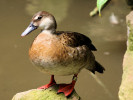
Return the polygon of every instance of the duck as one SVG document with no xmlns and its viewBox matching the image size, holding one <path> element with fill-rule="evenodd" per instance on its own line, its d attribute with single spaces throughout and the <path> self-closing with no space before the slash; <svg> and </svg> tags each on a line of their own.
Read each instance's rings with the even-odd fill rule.
<svg viewBox="0 0 133 100">
<path fill-rule="evenodd" d="M 48 12 L 44 11 L 38 11 L 32 18 L 30 24 L 21 35 L 23 37 L 27 35 L 33 31 L 37 29 L 40 29 L 41 31 L 37 37 L 34 40 L 29 50 L 29 57 L 32 63 L 42 72 L 51 75 L 51 79 L 49 83 L 38 88 L 39 89 L 46 89 L 52 86 L 57 84 L 54 77 L 56 75 L 62 76 L 73 75 L 72 82 L 69 84 L 58 84 L 59 86 L 57 93 L 63 93 L 67 97 L 71 95 L 74 89 L 75 84 L 77 80 L 78 73 L 84 68 L 95 74 L 96 71 L 100 73 L 103 73 L 105 69 L 102 65 L 95 60 L 95 57 L 92 51 L 97 51 L 96 47 L 92 44 L 92 42 L 89 37 L 77 32 L 65 31 L 57 31 L 57 25 L 56 20 L 54 16 Z"/>
</svg>

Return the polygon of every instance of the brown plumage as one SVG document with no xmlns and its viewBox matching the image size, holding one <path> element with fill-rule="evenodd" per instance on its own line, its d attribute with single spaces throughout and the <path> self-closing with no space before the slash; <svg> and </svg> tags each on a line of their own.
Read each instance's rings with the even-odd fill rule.
<svg viewBox="0 0 133 100">
<path fill-rule="evenodd" d="M 73 32 L 69 32 L 57 31 L 54 35 L 42 33 L 38 35 L 36 39 L 34 41 L 29 51 L 30 58 L 32 61 L 34 63 L 38 65 L 42 68 L 42 65 L 44 67 L 43 70 L 41 69 L 41 71 L 45 72 L 45 70 L 50 74 L 59 75 L 69 75 L 78 73 L 84 67 L 88 69 L 94 73 L 96 71 L 102 72 L 104 71 L 99 71 L 100 70 L 96 69 L 100 67 L 96 67 L 97 63 L 95 63 L 95 58 L 91 50 L 96 50 L 96 49 L 91 42 L 91 40 L 87 37 L 86 36 L 79 33 Z M 65 73 L 64 67 L 67 68 L 72 69 L 70 71 Z M 51 69 L 51 67 L 47 67 L 45 68 L 45 66 L 52 66 L 51 63 L 53 64 L 53 69 Z M 58 70 L 55 69 L 61 68 L 59 69 L 63 72 L 59 72 L 58 74 Z M 73 66 L 72 66 L 68 65 L 70 64 L 73 63 Z M 47 71 L 49 68 L 50 68 L 50 71 Z M 54 66 L 58 65 L 57 66 L 57 67 Z M 69 67 L 69 66 L 72 67 L 70 68 Z M 101 69 L 102 70 L 102 66 Z M 64 66 L 61 66 L 62 65 Z M 73 68 L 74 67 L 76 68 Z M 57 73 L 54 73 L 55 72 Z"/>
<path fill-rule="evenodd" d="M 56 31 L 57 24 L 56 23 L 54 16 L 53 16 L 47 12 L 43 11 L 42 11 L 40 12 L 39 12 L 33 16 L 31 23 L 28 27 L 22 34 L 22 36 L 24 36 L 28 34 L 32 31 L 38 28 L 41 28 L 41 33 L 37 36 L 33 42 L 29 51 L 30 60 L 36 65 L 37 65 L 37 68 L 43 72 L 47 73 L 51 75 L 70 75 L 75 74 L 74 77 L 77 77 L 77 75 L 80 71 L 81 69 L 85 68 L 89 70 L 94 73 L 96 71 L 102 74 L 105 69 L 96 61 L 92 51 L 96 51 L 96 49 L 91 40 L 86 36 L 80 33 L 75 32 L 63 31 Z M 47 88 L 54 84 L 55 84 L 55 82 L 53 76 L 51 78 L 52 82 L 48 84 L 40 88 Z M 70 95 L 72 91 L 68 93 L 67 94 L 65 89 L 64 91 L 64 84 L 63 87 L 63 91 L 61 86 L 58 92 L 64 92 L 66 96 Z M 74 80 L 71 82 L 74 83 L 72 86 L 73 87 L 76 81 Z M 67 86 L 66 89 L 69 89 Z"/>
</svg>

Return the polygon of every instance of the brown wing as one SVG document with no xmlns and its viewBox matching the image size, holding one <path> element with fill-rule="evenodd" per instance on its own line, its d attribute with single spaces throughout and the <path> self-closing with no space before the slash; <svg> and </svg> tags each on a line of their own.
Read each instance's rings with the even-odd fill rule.
<svg viewBox="0 0 133 100">
<path fill-rule="evenodd" d="M 76 47 L 84 45 L 86 45 L 90 50 L 95 51 L 97 50 L 93 44 L 92 43 L 90 39 L 86 36 L 82 34 L 75 32 L 67 32 L 57 31 L 57 34 L 60 35 L 61 39 L 63 42 L 63 43 L 67 44 L 67 45 L 72 47 Z"/>
</svg>

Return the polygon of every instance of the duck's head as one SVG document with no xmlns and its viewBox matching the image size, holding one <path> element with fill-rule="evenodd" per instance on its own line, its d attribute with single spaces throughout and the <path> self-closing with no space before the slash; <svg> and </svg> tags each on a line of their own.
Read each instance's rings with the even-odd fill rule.
<svg viewBox="0 0 133 100">
<path fill-rule="evenodd" d="M 30 24 L 27 28 L 21 35 L 22 37 L 27 35 L 33 31 L 34 30 L 38 28 L 39 28 L 46 33 L 54 33 L 56 29 L 57 26 L 56 21 L 53 15 L 45 11 L 40 11 L 33 16 Z"/>
</svg>

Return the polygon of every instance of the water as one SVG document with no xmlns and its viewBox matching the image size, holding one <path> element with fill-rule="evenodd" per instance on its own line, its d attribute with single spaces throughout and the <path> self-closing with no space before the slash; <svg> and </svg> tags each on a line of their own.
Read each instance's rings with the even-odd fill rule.
<svg viewBox="0 0 133 100">
<path fill-rule="evenodd" d="M 121 81 L 122 69 L 122 61 L 124 53 L 126 49 L 126 31 L 125 16 L 130 12 L 130 8 L 126 4 L 124 0 L 118 1 L 120 0 L 112 0 L 106 7 L 102 12 L 102 16 L 101 18 L 97 16 L 93 17 L 94 18 L 89 17 L 89 13 L 95 6 L 96 0 L 42 0 L 0 0 L 0 10 L 1 14 L 0 19 L 1 26 L 0 39 L 0 82 L 0 96 L 1 100 L 9 100 L 18 92 L 24 91 L 38 87 L 48 83 L 50 76 L 42 73 L 35 69 L 31 63 L 28 58 L 28 49 L 35 37 L 39 31 L 35 31 L 30 35 L 24 38 L 20 37 L 21 34 L 28 25 L 33 14 L 41 10 L 45 10 L 50 12 L 54 15 L 57 20 L 58 26 L 58 30 L 76 31 L 84 34 L 88 36 L 92 39 L 94 45 L 97 47 L 98 51 L 94 53 L 97 59 L 106 69 L 105 73 L 101 75 L 101 74 L 96 73 L 97 77 L 103 82 L 105 87 L 103 87 L 97 82 L 95 80 L 87 70 L 82 70 L 78 77 L 78 80 L 75 87 L 76 90 L 83 100 L 118 100 L 118 95 L 117 97 L 119 86 Z M 64 77 L 60 76 L 56 76 L 57 83 L 70 83 L 72 76 L 68 76 Z M 112 25 L 109 20 L 109 16 L 113 13 L 118 17 L 119 23 L 118 25 Z"/>
</svg>

